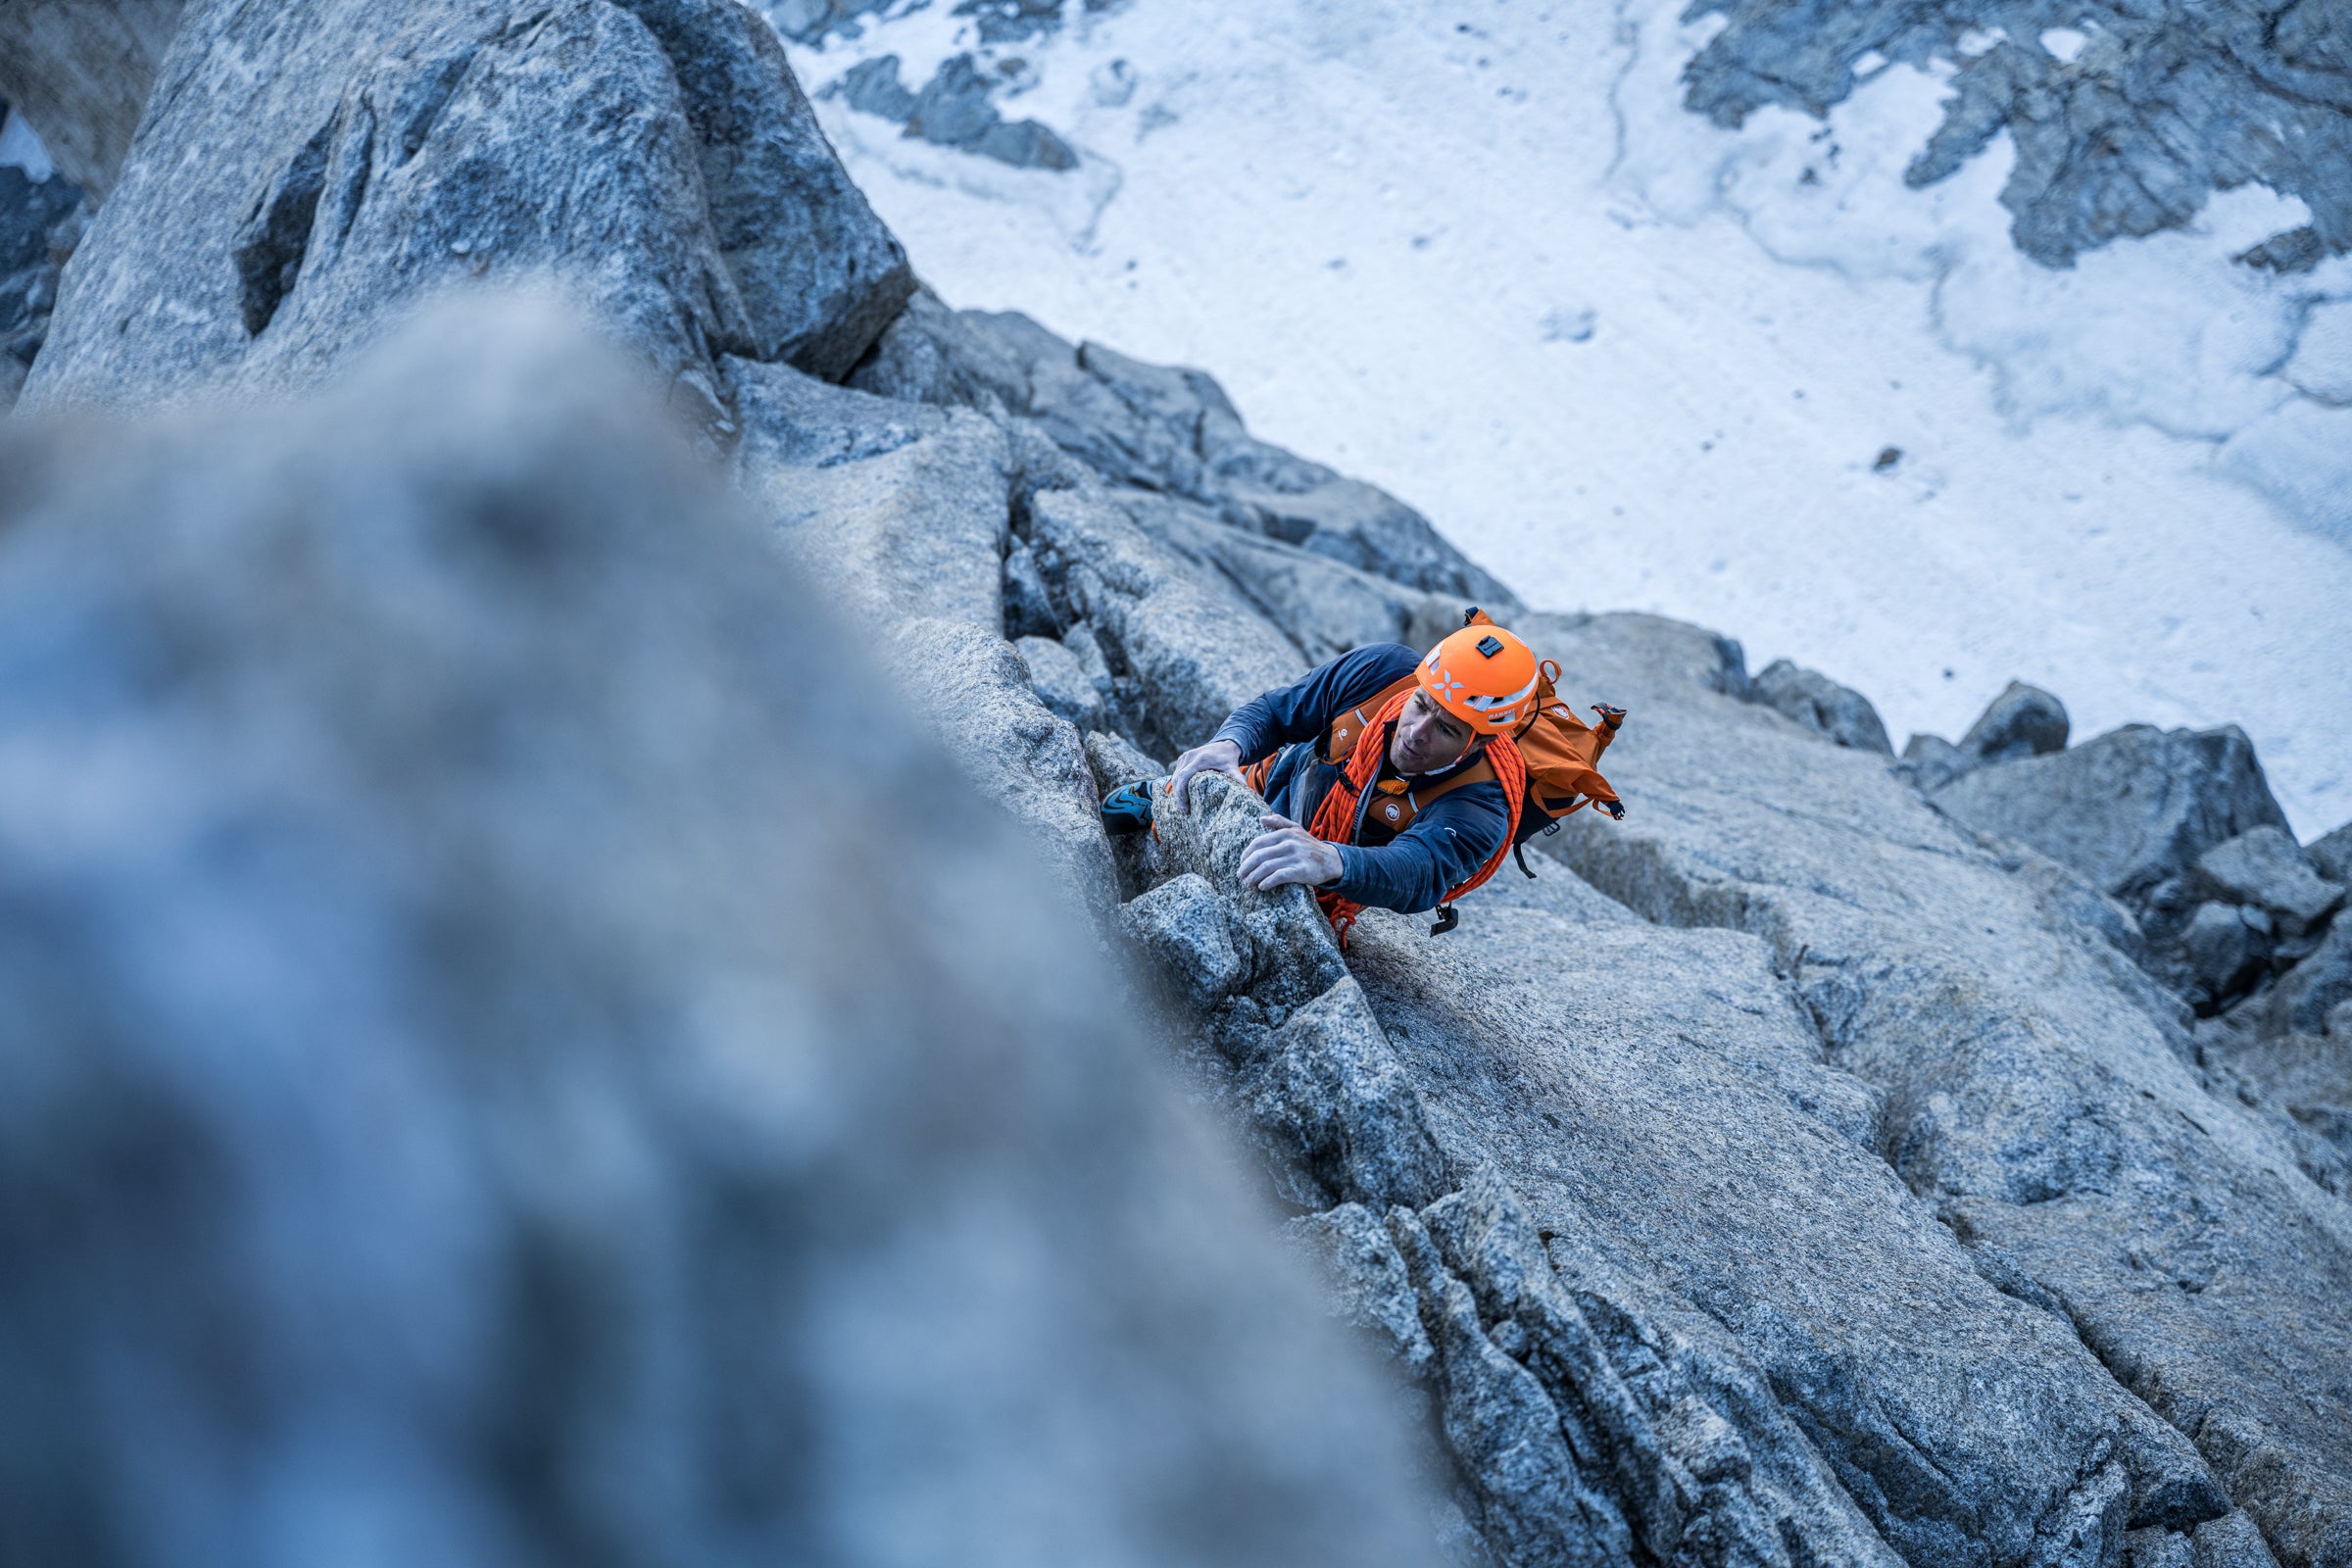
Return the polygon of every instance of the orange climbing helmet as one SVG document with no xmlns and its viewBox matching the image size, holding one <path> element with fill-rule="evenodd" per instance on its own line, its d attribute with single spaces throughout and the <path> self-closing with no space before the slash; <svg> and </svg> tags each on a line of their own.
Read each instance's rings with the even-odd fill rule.
<svg viewBox="0 0 2352 1568">
<path fill-rule="evenodd" d="M 1481 736 L 1512 735 L 1537 711 L 1539 667 L 1534 652 L 1518 636 L 1482 618 L 1442 639 L 1421 662 L 1417 672 L 1418 686 L 1440 705 Z"/>
</svg>

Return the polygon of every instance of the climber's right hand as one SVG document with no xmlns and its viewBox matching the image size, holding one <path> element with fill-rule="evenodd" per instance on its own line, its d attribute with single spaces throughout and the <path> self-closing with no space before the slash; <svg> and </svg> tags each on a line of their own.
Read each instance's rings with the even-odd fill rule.
<svg viewBox="0 0 2352 1568">
<path fill-rule="evenodd" d="M 1179 814 L 1189 814 L 1189 789 L 1194 778 L 1200 773 L 1219 773 L 1230 777 L 1238 784 L 1246 784 L 1240 768 L 1240 748 L 1230 740 L 1217 739 L 1187 751 L 1178 758 L 1168 787 Z"/>
</svg>

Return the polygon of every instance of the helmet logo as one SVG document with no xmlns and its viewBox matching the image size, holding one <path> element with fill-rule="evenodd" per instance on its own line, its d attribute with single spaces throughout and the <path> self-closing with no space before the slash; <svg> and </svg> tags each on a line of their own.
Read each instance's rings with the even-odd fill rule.
<svg viewBox="0 0 2352 1568">
<path fill-rule="evenodd" d="M 1504 646 L 1499 639 L 1491 634 L 1481 639 L 1475 646 L 1477 651 L 1484 657 L 1491 659 L 1502 652 Z"/>
<path fill-rule="evenodd" d="M 1390 804 L 1385 808 L 1385 815 L 1389 821 L 1394 822 L 1399 818 L 1399 808 L 1394 804 Z"/>
</svg>

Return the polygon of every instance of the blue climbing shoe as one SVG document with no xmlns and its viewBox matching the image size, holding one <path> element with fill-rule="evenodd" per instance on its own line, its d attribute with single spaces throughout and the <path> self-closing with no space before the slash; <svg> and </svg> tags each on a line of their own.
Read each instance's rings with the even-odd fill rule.
<svg viewBox="0 0 2352 1568">
<path fill-rule="evenodd" d="M 1101 808 L 1104 830 L 1111 835 L 1132 835 L 1150 830 L 1153 822 L 1150 782 L 1136 782 L 1119 786 L 1102 799 Z"/>
</svg>

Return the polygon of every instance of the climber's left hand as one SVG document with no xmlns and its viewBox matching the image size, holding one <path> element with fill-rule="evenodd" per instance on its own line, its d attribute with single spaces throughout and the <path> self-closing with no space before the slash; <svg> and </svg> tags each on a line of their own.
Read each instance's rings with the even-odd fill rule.
<svg viewBox="0 0 2352 1568">
<path fill-rule="evenodd" d="M 1244 885 L 1263 892 L 1289 885 L 1316 887 L 1337 879 L 1344 871 L 1338 847 L 1313 836 L 1304 828 L 1285 816 L 1269 813 L 1260 817 L 1265 831 L 1246 849 L 1239 865 L 1239 876 Z"/>
</svg>

